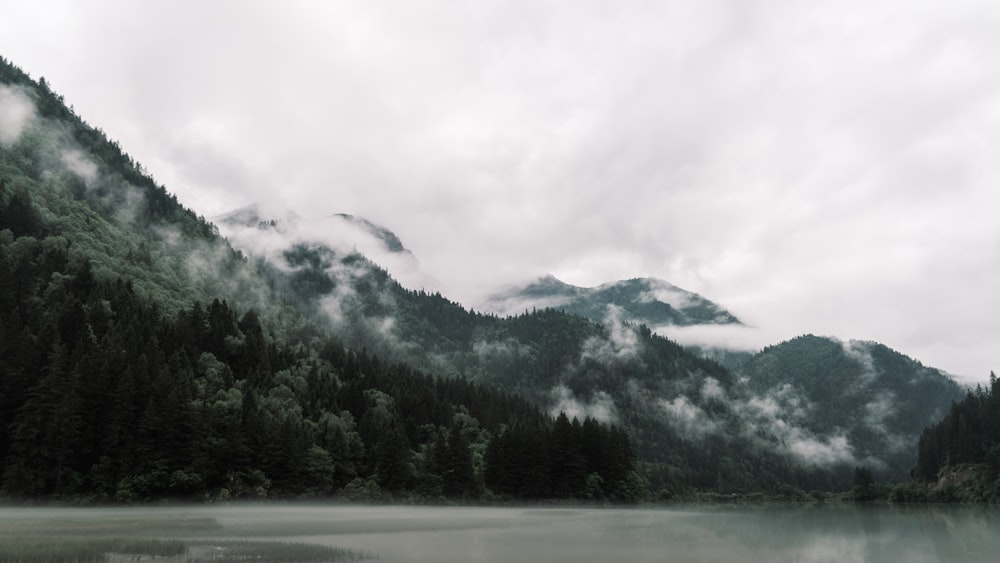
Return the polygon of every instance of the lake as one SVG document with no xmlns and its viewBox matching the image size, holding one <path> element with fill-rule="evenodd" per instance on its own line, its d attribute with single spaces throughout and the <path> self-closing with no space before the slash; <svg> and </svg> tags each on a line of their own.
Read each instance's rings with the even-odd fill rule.
<svg viewBox="0 0 1000 563">
<path fill-rule="evenodd" d="M 749 507 L 696 506 L 649 509 L 426 507 L 279 505 L 232 505 L 223 506 L 110 508 L 0 508 L 0 560 L 11 560 L 12 551 L 23 538 L 42 538 L 45 544 L 108 537 L 149 537 L 185 543 L 187 551 L 181 555 L 139 558 L 148 561 L 215 561 L 241 546 L 287 548 L 296 561 L 325 560 L 304 548 L 330 546 L 371 556 L 385 562 L 600 562 L 617 561 L 726 562 L 730 561 L 847 562 L 931 562 L 996 561 L 1000 552 L 1000 510 L 970 507 L 808 506 L 771 506 Z M 133 556 L 114 555 L 112 561 L 136 560 Z"/>
</svg>

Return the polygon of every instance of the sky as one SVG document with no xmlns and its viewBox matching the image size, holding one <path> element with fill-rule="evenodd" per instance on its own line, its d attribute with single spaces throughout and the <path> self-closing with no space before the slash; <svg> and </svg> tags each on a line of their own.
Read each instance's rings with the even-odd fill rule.
<svg viewBox="0 0 1000 563">
<path fill-rule="evenodd" d="M 723 331 L 696 329 L 669 333 L 683 342 L 709 341 L 752 349 L 807 333 L 880 342 L 968 383 L 983 382 L 1000 364 L 1000 3 L 992 1 L 858 0 L 803 2 L 795 0 L 553 1 L 108 1 L 0 1 L 0 55 L 51 85 L 90 124 L 102 128 L 185 205 L 208 218 L 252 203 L 315 220 L 337 212 L 359 215 L 396 232 L 438 291 L 471 307 L 500 286 L 551 274 L 580 287 L 634 277 L 657 277 L 716 301 L 753 328 Z"/>
</svg>

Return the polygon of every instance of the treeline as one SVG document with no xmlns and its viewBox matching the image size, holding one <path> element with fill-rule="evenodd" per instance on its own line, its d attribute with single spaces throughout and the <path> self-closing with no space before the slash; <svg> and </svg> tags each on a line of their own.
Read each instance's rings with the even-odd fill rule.
<svg viewBox="0 0 1000 563">
<path fill-rule="evenodd" d="M 637 458 L 644 461 L 642 473 L 655 498 L 686 498 L 694 491 L 710 491 L 725 494 L 760 491 L 780 495 L 789 486 L 810 490 L 843 490 L 850 487 L 851 466 L 844 464 L 832 467 L 808 465 L 784 453 L 778 439 L 760 435 L 748 440 L 741 417 L 723 400 L 707 400 L 701 391 L 710 379 L 736 398 L 741 392 L 732 373 L 714 361 L 698 357 L 644 326 L 607 327 L 555 309 L 531 310 L 506 318 L 469 311 L 440 295 L 404 289 L 387 272 L 358 255 L 340 255 L 325 246 L 299 244 L 285 251 L 284 257 L 292 273 L 275 279 L 306 311 L 321 312 L 323 299 L 336 294 L 341 313 L 352 321 L 340 332 L 354 348 L 362 347 L 428 371 L 496 386 L 543 406 L 553 404 L 553 389 L 564 389 L 577 404 L 592 405 L 594 400 L 603 400 L 627 429 Z M 725 431 L 687 436 L 665 418 L 660 397 L 671 397 L 683 394 Z M 546 490 L 546 485 L 526 485 L 536 478 L 518 476 L 519 484 L 504 486 L 530 496 L 532 490 Z M 392 333 L 386 336 L 379 319 L 392 319 Z M 342 283 L 352 283 L 350 292 L 335 288 Z M 531 440 L 522 440 L 521 445 L 533 447 Z"/>
<path fill-rule="evenodd" d="M 918 460 L 913 475 L 919 481 L 936 485 L 951 486 L 967 489 L 953 493 L 977 497 L 969 500 L 983 500 L 991 502 L 1000 502 L 1000 380 L 991 372 L 988 387 L 977 386 L 975 390 L 969 391 L 964 399 L 953 403 L 949 412 L 941 421 L 925 429 L 921 436 L 918 447 Z M 971 478 L 971 482 L 961 483 Z"/>
<path fill-rule="evenodd" d="M 385 363 L 363 351 L 353 351 L 305 324 L 276 338 L 253 310 L 240 313 L 224 301 L 197 302 L 173 314 L 163 313 L 157 304 L 137 294 L 129 281 L 95 278 L 89 260 L 62 237 L 49 234 L 40 217 L 23 217 L 17 209 L 35 209 L 28 194 L 1 189 L 0 202 L 0 316 L 0 489 L 6 497 L 95 501 L 136 501 L 162 498 L 323 497 L 338 494 L 354 498 L 379 499 L 582 498 L 627 500 L 637 489 L 626 482 L 636 480 L 627 437 L 620 431 L 589 420 L 564 428 L 563 418 L 553 421 L 524 399 L 464 380 L 435 378 L 399 364 Z M 522 488 L 496 476 L 514 474 L 527 465 L 546 474 L 547 487 Z M 537 445 L 538 458 L 494 454 L 517 436 L 529 436 Z M 584 479 L 563 480 L 564 466 L 584 469 Z M 598 441 L 593 445 L 579 434 L 584 429 Z"/>
<path fill-rule="evenodd" d="M 507 428 L 492 441 L 486 451 L 485 483 L 494 491 L 514 497 L 527 498 L 560 498 L 573 497 L 595 500 L 609 497 L 637 502 L 646 496 L 647 484 L 632 471 L 634 456 L 628 438 L 615 426 L 607 427 L 588 417 L 582 423 L 575 417 L 571 422 L 565 413 L 560 413 L 551 431 L 539 433 L 539 428 L 520 424 Z"/>
</svg>

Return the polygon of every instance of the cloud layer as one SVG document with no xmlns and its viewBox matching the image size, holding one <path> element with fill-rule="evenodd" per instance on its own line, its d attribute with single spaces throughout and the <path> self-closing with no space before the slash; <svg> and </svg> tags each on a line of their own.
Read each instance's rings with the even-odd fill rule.
<svg viewBox="0 0 1000 563">
<path fill-rule="evenodd" d="M 691 0 L 675 2 L 287 2 L 178 2 L 156 4 L 104 0 L 92 3 L 44 1 L 8 6 L 0 26 L 0 53 L 37 77 L 44 75 L 84 118 L 107 131 L 187 205 L 210 216 L 253 202 L 290 207 L 305 219 L 348 211 L 395 230 L 447 295 L 470 304 L 505 282 L 532 279 L 548 271 L 577 286 L 645 275 L 662 278 L 720 303 L 760 332 L 754 346 L 809 332 L 875 340 L 970 380 L 983 380 L 997 365 L 1000 265 L 989 257 L 1000 255 L 1000 161 L 994 157 L 1000 134 L 1000 5 L 986 1 L 744 2 Z"/>
</svg>

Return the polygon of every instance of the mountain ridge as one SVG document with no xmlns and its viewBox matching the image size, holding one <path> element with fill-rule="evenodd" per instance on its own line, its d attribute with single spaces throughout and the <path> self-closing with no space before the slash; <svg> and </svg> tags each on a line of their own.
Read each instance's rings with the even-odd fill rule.
<svg viewBox="0 0 1000 563">
<path fill-rule="evenodd" d="M 45 121 L 31 123 L 18 138 L 0 144 L 0 271 L 4 313 L 0 330 L 16 338 L 0 340 L 5 380 L 0 438 L 3 486 L 20 494 L 79 495 L 89 486 L 102 498 L 139 499 L 207 492 L 211 495 L 326 494 L 393 494 L 475 496 L 489 489 L 534 498 L 554 493 L 551 479 L 566 468 L 550 467 L 527 487 L 471 461 L 472 448 L 505 472 L 502 460 L 516 454 L 538 462 L 557 451 L 543 446 L 563 411 L 603 427 L 619 452 L 616 469 L 591 467 L 607 484 L 600 498 L 619 500 L 684 496 L 694 491 L 740 492 L 847 488 L 854 464 L 881 461 L 874 469 L 883 478 L 898 475 L 913 452 L 903 451 L 899 462 L 876 457 L 880 437 L 864 435 L 864 425 L 885 425 L 887 437 L 898 433 L 894 416 L 875 418 L 881 405 L 904 414 L 910 407 L 869 384 L 864 355 L 905 384 L 924 368 L 876 346 L 834 346 L 810 339 L 786 361 L 786 342 L 747 365 L 783 380 L 742 375 L 692 353 L 627 316 L 625 306 L 605 303 L 597 320 L 548 307 L 505 317 L 469 310 L 437 293 L 408 289 L 348 241 L 325 242 L 306 229 L 289 238 L 269 238 L 279 225 L 248 211 L 235 239 L 223 239 L 218 228 L 183 207 L 102 134 L 86 126 L 42 85 L 14 76 Z M 692 299 L 669 284 L 637 278 L 592 289 L 636 305 L 657 304 L 670 311 Z M 854 421 L 842 417 L 846 408 L 827 408 L 827 422 L 813 425 L 805 415 L 831 392 L 795 379 L 803 373 L 839 374 L 841 385 L 856 383 Z M 62 422 L 78 418 L 89 441 L 85 453 L 72 441 L 51 439 Z M 446 453 L 473 477 L 456 485 L 433 459 Z M 121 457 L 101 436 L 121 436 L 125 427 L 136 427 L 140 446 L 123 446 Z M 226 471 L 233 459 L 250 463 L 227 486 Z M 233 451 L 214 451 L 209 445 L 223 434 L 233 440 Z M 927 391 L 920 397 L 945 409 L 947 396 Z M 92 378 L 105 384 L 92 393 L 78 382 Z M 16 73 L 0 60 L 0 82 Z M 622 443 L 621 427 L 634 443 Z M 126 406 L 108 409 L 108 399 Z M 142 447 L 157 455 L 142 458 Z"/>
<path fill-rule="evenodd" d="M 656 327 L 667 325 L 686 326 L 697 324 L 727 324 L 742 325 L 740 320 L 720 306 L 696 293 L 688 291 L 660 279 L 645 277 L 607 282 L 590 288 L 571 285 L 549 274 L 531 283 L 512 287 L 494 294 L 488 300 L 487 309 L 506 314 L 534 308 L 555 308 L 579 315 L 598 323 L 603 322 L 608 313 L 608 306 L 618 307 L 621 318 L 630 322 Z"/>
</svg>

